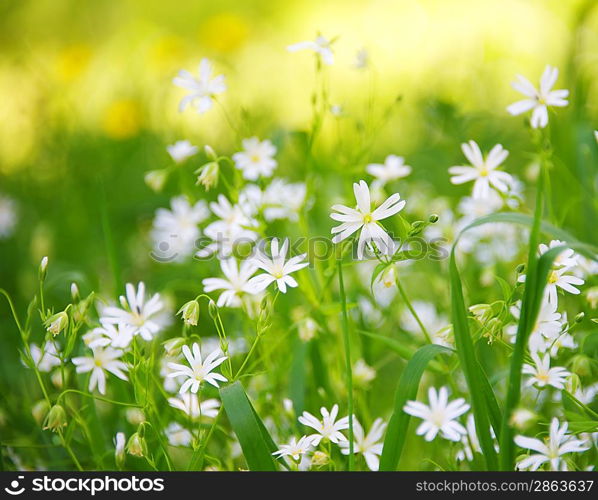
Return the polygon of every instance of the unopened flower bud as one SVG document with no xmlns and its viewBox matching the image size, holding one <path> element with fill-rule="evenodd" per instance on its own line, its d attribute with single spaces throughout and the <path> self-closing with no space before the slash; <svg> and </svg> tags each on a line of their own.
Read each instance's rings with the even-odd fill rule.
<svg viewBox="0 0 598 500">
<path fill-rule="evenodd" d="M 220 167 L 217 161 L 213 161 L 204 165 L 199 169 L 195 172 L 199 175 L 195 184 L 202 184 L 206 190 L 210 190 L 210 189 L 218 184 Z"/>
<path fill-rule="evenodd" d="M 74 282 L 73 281 L 70 288 L 71 296 L 74 302 L 78 302 L 80 299 L 80 294 L 79 289 L 76 283 Z"/>
<path fill-rule="evenodd" d="M 64 310 L 51 316 L 46 320 L 44 324 L 48 332 L 49 332 L 54 336 L 56 336 L 62 332 L 68 326 L 69 320 L 68 315 Z"/>
<path fill-rule="evenodd" d="M 124 466 L 125 460 L 125 455 L 126 437 L 123 432 L 118 432 L 115 437 L 114 441 L 115 447 L 115 461 L 118 468 L 120 469 Z"/>
<path fill-rule="evenodd" d="M 211 146 L 206 144 L 204 147 L 204 151 L 207 157 L 212 160 L 214 161 L 217 160 L 217 155 L 215 151 Z"/>
<path fill-rule="evenodd" d="M 469 310 L 480 323 L 485 323 L 491 318 L 492 314 L 492 307 L 488 304 L 476 304 L 469 307 Z"/>
<path fill-rule="evenodd" d="M 525 270 L 526 267 L 525 264 L 519 264 L 516 268 L 516 273 L 518 274 L 522 274 Z"/>
<path fill-rule="evenodd" d="M 425 222 L 423 221 L 416 221 L 412 223 L 411 228 L 408 232 L 409 237 L 410 236 L 415 236 L 421 233 L 425 226 Z"/>
<path fill-rule="evenodd" d="M 583 312 L 579 312 L 575 317 L 575 322 L 577 323 L 581 323 L 583 320 L 585 316 L 585 313 Z"/>
<path fill-rule="evenodd" d="M 48 257 L 44 256 L 41 260 L 39 267 L 39 278 L 42 283 L 45 279 L 47 272 L 48 261 Z"/>
<path fill-rule="evenodd" d="M 40 425 L 43 423 L 50 409 L 50 405 L 46 399 L 42 399 L 33 405 L 31 412 L 36 422 Z"/>
<path fill-rule="evenodd" d="M 435 223 L 439 220 L 439 216 L 437 214 L 433 214 L 431 215 L 430 215 L 428 220 L 429 220 L 430 223 Z"/>
<path fill-rule="evenodd" d="M 315 451 L 312 457 L 312 465 L 318 467 L 326 466 L 329 462 L 330 461 L 330 457 L 325 452 L 319 451 Z"/>
<path fill-rule="evenodd" d="M 576 393 L 581 386 L 581 382 L 579 377 L 577 374 L 573 373 L 566 378 L 565 384 L 565 388 L 569 393 L 574 394 Z"/>
<path fill-rule="evenodd" d="M 149 171 L 144 175 L 144 180 L 147 186 L 151 188 L 154 192 L 160 192 L 163 188 L 168 176 L 167 170 L 163 169 L 158 169 Z"/>
<path fill-rule="evenodd" d="M 141 457 L 146 455 L 147 446 L 145 438 L 141 437 L 139 433 L 137 432 L 130 437 L 127 443 L 126 448 L 127 453 L 134 456 Z"/>
<path fill-rule="evenodd" d="M 177 314 L 181 314 L 182 319 L 186 325 L 196 326 L 198 323 L 198 321 L 200 310 L 199 302 L 196 300 L 191 300 L 183 305 L 177 313 Z"/>
<path fill-rule="evenodd" d="M 573 356 L 570 361 L 570 364 L 572 372 L 582 377 L 586 377 L 592 375 L 592 361 L 587 355 L 579 353 Z"/>
<path fill-rule="evenodd" d="M 180 352 L 182 347 L 186 342 L 185 338 L 181 337 L 177 337 L 167 341 L 163 344 L 165 352 L 168 357 L 172 357 L 177 356 Z"/>
<path fill-rule="evenodd" d="M 598 306 L 598 286 L 594 286 L 594 287 L 589 288 L 586 293 L 586 299 L 588 303 L 592 309 L 596 309 Z"/>
<path fill-rule="evenodd" d="M 67 418 L 66 413 L 64 409 L 60 404 L 55 404 L 49 411 L 44 422 L 43 430 L 50 430 L 54 432 L 67 425 Z"/>
<path fill-rule="evenodd" d="M 137 425 L 137 426 L 146 421 L 145 413 L 139 408 L 128 408 L 125 413 L 125 416 L 128 422 L 132 425 Z"/>
<path fill-rule="evenodd" d="M 208 311 L 211 318 L 214 319 L 217 317 L 218 313 L 218 309 L 216 303 L 212 300 L 210 300 L 208 304 Z"/>
</svg>

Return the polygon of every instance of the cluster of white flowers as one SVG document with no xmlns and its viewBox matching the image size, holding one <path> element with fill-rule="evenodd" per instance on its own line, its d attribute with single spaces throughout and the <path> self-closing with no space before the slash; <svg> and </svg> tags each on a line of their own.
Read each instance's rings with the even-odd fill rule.
<svg viewBox="0 0 598 500">
<path fill-rule="evenodd" d="M 302 469 L 308 469 L 313 462 L 313 453 L 321 443 L 329 443 L 337 445 L 345 456 L 350 453 L 350 445 L 346 435 L 341 432 L 349 429 L 349 416 L 338 419 L 339 406 L 335 404 L 330 411 L 324 407 L 320 408 L 321 419 L 305 411 L 298 419 L 301 424 L 314 430 L 314 433 L 297 438 L 293 436 L 288 443 L 281 445 L 273 455 L 280 457 L 289 457 Z M 363 427 L 357 419 L 353 416 L 354 453 L 362 455 L 369 469 L 376 472 L 379 467 L 379 458 L 382 452 L 382 439 L 387 424 L 380 417 L 372 423 L 369 433 L 365 434 Z"/>
</svg>

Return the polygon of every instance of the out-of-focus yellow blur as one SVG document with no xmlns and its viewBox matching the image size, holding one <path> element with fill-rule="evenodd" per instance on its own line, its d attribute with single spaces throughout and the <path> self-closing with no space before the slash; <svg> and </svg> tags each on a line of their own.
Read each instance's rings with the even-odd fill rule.
<svg viewBox="0 0 598 500">
<path fill-rule="evenodd" d="M 457 104 L 465 111 L 479 110 L 503 115 L 505 106 L 517 98 L 509 83 L 517 72 L 536 80 L 546 63 L 565 67 L 573 42 L 582 44 L 581 64 L 596 71 L 598 57 L 588 49 L 598 47 L 598 11 L 575 40 L 572 36 L 578 13 L 588 0 L 361 0 L 223 1 L 213 2 L 146 0 L 83 2 L 75 0 L 10 1 L 2 9 L 0 56 L 0 169 L 6 172 L 23 165 L 34 156 L 40 141 L 55 129 L 105 135 L 121 141 L 148 129 L 163 135 L 166 141 L 185 136 L 209 143 L 229 132 L 220 107 L 200 116 L 191 109 L 180 115 L 176 106 L 183 92 L 170 82 L 180 67 L 195 72 L 202 56 L 213 59 L 217 73 L 225 74 L 228 88 L 220 103 L 229 111 L 240 106 L 285 126 L 306 127 L 311 113 L 309 102 L 314 86 L 314 57 L 306 52 L 287 53 L 286 45 L 315 37 L 318 32 L 335 40 L 336 63 L 327 70 L 332 101 L 348 110 L 361 109 L 375 86 L 378 103 L 400 94 L 405 97 L 400 113 L 414 138 L 420 129 L 418 102 L 430 95 Z M 357 50 L 367 48 L 371 63 L 370 70 L 360 71 L 353 66 Z"/>
</svg>

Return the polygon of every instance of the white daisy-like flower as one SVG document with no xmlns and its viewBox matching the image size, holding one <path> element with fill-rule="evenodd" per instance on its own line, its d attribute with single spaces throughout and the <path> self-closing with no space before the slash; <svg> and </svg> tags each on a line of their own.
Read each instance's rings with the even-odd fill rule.
<svg viewBox="0 0 598 500">
<path fill-rule="evenodd" d="M 195 343 L 192 346 L 192 352 L 186 344 L 182 348 L 182 352 L 190 366 L 174 363 L 168 363 L 168 365 L 174 372 L 169 373 L 167 377 L 176 377 L 183 376 L 187 378 L 180 388 L 179 393 L 184 393 L 190 390 L 193 393 L 197 393 L 202 382 L 204 381 L 218 388 L 218 381 L 226 382 L 228 380 L 222 375 L 217 373 L 213 373 L 213 370 L 226 360 L 227 356 L 221 356 L 220 350 L 215 350 L 208 355 L 205 360 L 202 360 L 199 344 Z"/>
<path fill-rule="evenodd" d="M 548 277 L 547 284 L 545 290 L 545 296 L 548 301 L 554 304 L 558 304 L 558 288 L 559 288 L 566 292 L 576 295 L 580 294 L 580 290 L 575 287 L 585 284 L 583 279 L 568 273 L 571 272 L 571 268 L 559 268 L 561 269 L 552 270 Z M 520 276 L 519 280 L 522 281 L 522 277 Z"/>
<path fill-rule="evenodd" d="M 552 419 L 548 438 L 545 441 L 520 435 L 514 437 L 514 441 L 519 447 L 537 452 L 521 460 L 517 464 L 518 470 L 529 470 L 534 471 L 544 464 L 548 463 L 551 470 L 555 471 L 560 470 L 566 470 L 566 464 L 562 457 L 567 454 L 572 453 L 580 453 L 589 449 L 585 441 L 576 439 L 570 434 L 568 434 L 568 423 L 564 422 L 560 424 L 556 417 Z"/>
<path fill-rule="evenodd" d="M 106 377 L 105 370 L 123 380 L 127 382 L 128 378 L 124 372 L 128 369 L 125 363 L 119 360 L 123 353 L 122 351 L 109 348 L 96 348 L 92 350 L 92 356 L 76 357 L 71 360 L 76 367 L 76 373 L 83 373 L 91 372 L 88 389 L 91 393 L 97 387 L 101 394 L 106 394 Z"/>
<path fill-rule="evenodd" d="M 236 168 L 242 171 L 244 179 L 254 181 L 260 177 L 271 177 L 273 172 L 277 165 L 277 161 L 273 158 L 277 150 L 270 140 L 261 141 L 256 137 L 242 140 L 243 151 L 233 154 L 232 159 L 234 160 Z"/>
<path fill-rule="evenodd" d="M 551 386 L 557 389 L 564 389 L 566 377 L 571 373 L 562 367 L 550 367 L 551 358 L 549 352 L 542 357 L 536 352 L 530 353 L 535 365 L 524 364 L 522 372 L 530 376 L 526 384 L 528 386 L 535 385 L 540 388 Z"/>
<path fill-rule="evenodd" d="M 519 92 L 525 95 L 527 98 L 516 102 L 507 107 L 507 111 L 513 115 L 518 115 L 528 111 L 532 110 L 531 124 L 533 128 L 544 128 L 548 123 L 548 106 L 563 107 L 568 105 L 567 98 L 570 92 L 566 89 L 556 90 L 551 90 L 558 77 L 558 69 L 549 65 L 547 65 L 541 77 L 539 89 L 536 89 L 532 83 L 521 75 L 517 75 L 518 81 L 512 82 L 512 87 Z"/>
<path fill-rule="evenodd" d="M 218 414 L 220 406 L 220 402 L 215 399 L 207 399 L 200 402 L 197 394 L 186 392 L 175 397 L 168 398 L 168 404 L 172 407 L 180 410 L 193 419 L 204 418 L 215 418 Z"/>
<path fill-rule="evenodd" d="M 179 261 L 193 253 L 198 239 L 201 233 L 198 225 L 210 215 L 206 202 L 201 200 L 192 205 L 185 196 L 179 196 L 171 199 L 171 209 L 159 208 L 154 219 L 152 233 L 156 255 L 163 259 Z"/>
<path fill-rule="evenodd" d="M 196 255 L 201 258 L 206 257 L 217 251 L 224 257 L 229 257 L 235 245 L 241 242 L 253 242 L 259 237 L 258 233 L 250 229 L 258 224 L 249 216 L 250 208 L 239 204 L 233 204 L 222 194 L 218 196 L 217 202 L 211 202 L 208 208 L 220 219 L 209 224 L 204 230 L 204 234 L 214 241 L 213 243 L 198 251 Z"/>
<path fill-rule="evenodd" d="M 88 347 L 92 348 L 109 346 L 116 349 L 126 349 L 130 344 L 134 336 L 136 327 L 131 325 L 123 324 L 115 324 L 104 322 L 101 326 L 95 328 L 86 334 L 87 338 L 86 337 Z"/>
<path fill-rule="evenodd" d="M 279 457 L 290 456 L 296 463 L 306 454 L 311 451 L 313 447 L 312 444 L 313 439 L 309 436 L 302 436 L 298 441 L 294 436 L 289 440 L 288 444 L 282 444 L 276 452 L 271 454 Z"/>
<path fill-rule="evenodd" d="M 300 423 L 315 430 L 317 432 L 309 436 L 312 440 L 313 446 L 318 446 L 321 440 L 328 440 L 336 444 L 348 440 L 340 431 L 349 428 L 349 417 L 347 416 L 336 420 L 338 414 L 339 408 L 336 403 L 329 412 L 324 406 L 320 410 L 322 417 L 322 421 L 305 410 L 298 419 Z"/>
<path fill-rule="evenodd" d="M 435 387 L 430 387 L 428 391 L 429 406 L 417 401 L 408 401 L 403 410 L 408 414 L 422 419 L 423 421 L 416 430 L 416 435 L 423 435 L 426 441 L 432 441 L 440 432 L 442 437 L 455 442 L 460 441 L 461 437 L 467 433 L 466 429 L 460 423 L 455 420 L 469 410 L 470 406 L 463 398 L 459 398 L 449 403 L 448 398 L 448 391 L 446 387 L 441 387 L 437 393 Z"/>
<path fill-rule="evenodd" d="M 558 268 L 568 268 L 573 267 L 578 265 L 578 257 L 572 249 L 568 248 L 562 251 L 555 259 L 553 265 Z M 542 243 L 539 246 L 539 251 L 540 255 L 544 254 L 549 250 L 556 247 L 563 246 L 567 246 L 567 244 L 560 240 L 551 240 L 548 246 Z"/>
<path fill-rule="evenodd" d="M 412 167 L 404 164 L 404 158 L 393 154 L 386 156 L 384 164 L 377 164 L 375 163 L 367 165 L 366 170 L 370 175 L 374 176 L 380 185 L 408 176 L 412 172 Z"/>
<path fill-rule="evenodd" d="M 226 278 L 207 278 L 202 281 L 205 293 L 209 293 L 216 290 L 224 290 L 220 295 L 217 301 L 217 307 L 240 307 L 242 303 L 242 297 L 244 293 L 253 294 L 253 288 L 249 284 L 250 277 L 254 274 L 258 267 L 250 260 L 243 261 L 239 266 L 235 258 L 231 257 L 220 261 L 221 269 Z"/>
<path fill-rule="evenodd" d="M 213 68 L 211 63 L 207 58 L 203 58 L 200 62 L 198 69 L 198 78 L 195 78 L 192 74 L 185 70 L 180 70 L 177 77 L 172 80 L 174 84 L 190 92 L 187 96 L 183 97 L 179 105 L 179 111 L 184 111 L 188 105 L 194 104 L 199 114 L 203 114 L 212 108 L 215 95 L 225 92 L 226 88 L 223 75 L 212 77 Z"/>
<path fill-rule="evenodd" d="M 171 145 L 167 146 L 167 150 L 172 159 L 177 163 L 181 163 L 190 157 L 196 155 L 199 149 L 197 146 L 193 145 L 187 140 L 180 140 Z"/>
<path fill-rule="evenodd" d="M 11 236 L 17 223 L 17 216 L 16 203 L 12 199 L 5 196 L 0 196 L 0 239 Z"/>
<path fill-rule="evenodd" d="M 319 34 L 314 41 L 303 41 L 287 46 L 287 50 L 290 52 L 296 52 L 302 50 L 309 50 L 314 51 L 325 65 L 332 65 L 334 62 L 334 54 L 331 47 L 332 42 Z"/>
<path fill-rule="evenodd" d="M 361 229 L 357 254 L 359 260 L 363 259 L 365 245 L 373 242 L 382 254 L 391 255 L 394 251 L 395 243 L 378 222 L 396 214 L 404 208 L 406 202 L 400 199 L 400 195 L 396 193 L 387 198 L 379 207 L 372 211 L 370 197 L 370 191 L 366 182 L 362 180 L 352 185 L 357 203 L 357 209 L 338 204 L 332 206 L 333 213 L 329 216 L 334 220 L 342 223 L 332 229 L 333 243 L 339 243 Z"/>
<path fill-rule="evenodd" d="M 289 238 L 285 239 L 280 247 L 278 238 L 273 238 L 271 242 L 270 249 L 271 257 L 266 254 L 259 249 L 253 259 L 254 264 L 265 272 L 250 279 L 247 285 L 253 294 L 259 293 L 267 288 L 271 283 L 276 282 L 277 287 L 282 293 L 286 293 L 287 286 L 294 288 L 298 286 L 297 282 L 290 274 L 295 272 L 307 266 L 309 262 L 304 262 L 307 254 L 301 254 L 286 260 L 289 246 Z"/>
<path fill-rule="evenodd" d="M 122 324 L 134 327 L 134 335 L 139 335 L 145 340 L 149 341 L 163 328 L 164 324 L 163 320 L 160 316 L 164 309 L 163 303 L 159 294 L 155 293 L 148 301 L 145 294 L 145 286 L 143 282 L 138 283 L 137 292 L 131 283 L 126 283 L 126 295 L 119 298 L 122 307 L 110 306 L 103 308 L 100 320 L 101 324 Z"/>
<path fill-rule="evenodd" d="M 556 311 L 556 304 L 547 301 L 543 301 L 540 308 L 536 321 L 531 331 L 528 343 L 529 348 L 531 352 L 545 352 L 547 348 L 554 340 L 558 338 L 562 330 L 563 326 L 561 322 L 561 314 Z M 511 313 L 515 319 L 519 320 L 521 311 L 521 301 L 519 301 L 510 308 Z M 511 343 L 515 343 L 517 329 L 515 328 L 509 332 L 511 336 Z"/>
<path fill-rule="evenodd" d="M 305 183 L 289 183 L 282 179 L 276 178 L 267 186 L 261 199 L 264 217 L 268 222 L 279 219 L 287 219 L 291 221 L 297 221 L 299 212 L 306 202 L 306 196 L 307 192 Z"/>
<path fill-rule="evenodd" d="M 34 343 L 30 344 L 30 352 L 34 363 L 40 372 L 50 372 L 55 366 L 60 366 L 61 362 L 55 345 L 53 342 L 46 342 L 41 349 Z"/>
<path fill-rule="evenodd" d="M 463 143 L 461 147 L 464 154 L 471 164 L 471 166 L 453 166 L 449 168 L 449 173 L 453 175 L 450 180 L 452 184 L 462 184 L 467 182 L 474 181 L 473 192 L 472 194 L 473 198 L 481 198 L 483 199 L 488 197 L 492 187 L 501 192 L 507 192 L 512 181 L 511 175 L 497 169 L 505 160 L 510 153 L 499 144 L 495 145 L 490 151 L 486 157 L 484 157 L 478 145 L 475 141 L 471 140 L 467 143 Z"/>
<path fill-rule="evenodd" d="M 366 435 L 363 428 L 357 419 L 353 420 L 354 442 L 354 454 L 362 454 L 369 469 L 373 471 L 378 471 L 379 467 L 379 457 L 382 453 L 383 446 L 382 439 L 386 426 L 386 424 L 380 417 L 374 421 L 368 434 Z M 343 441 L 339 443 L 342 452 L 345 456 L 349 454 L 349 445 L 348 441 Z"/>
<path fill-rule="evenodd" d="M 192 440 L 192 435 L 190 431 L 186 429 L 176 422 L 172 422 L 166 427 L 164 431 L 168 441 L 170 445 L 175 447 L 180 446 L 184 447 L 189 446 Z"/>
</svg>

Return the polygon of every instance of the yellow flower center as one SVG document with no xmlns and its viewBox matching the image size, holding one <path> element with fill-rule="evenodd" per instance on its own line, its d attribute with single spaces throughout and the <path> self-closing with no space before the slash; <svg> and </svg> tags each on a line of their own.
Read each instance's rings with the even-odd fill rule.
<svg viewBox="0 0 598 500">
<path fill-rule="evenodd" d="M 95 361 L 94 359 L 94 363 L 97 367 L 101 367 L 102 365 L 102 361 L 98 359 L 96 359 Z"/>
<path fill-rule="evenodd" d="M 364 215 L 363 219 L 365 224 L 371 223 L 373 219 L 371 215 L 372 214 L 368 214 Z"/>
<path fill-rule="evenodd" d="M 553 284 L 557 282 L 559 277 L 557 272 L 556 271 L 552 271 L 549 277 L 548 283 Z"/>
<path fill-rule="evenodd" d="M 479 172 L 481 177 L 487 177 L 489 173 L 488 169 L 485 166 L 481 168 L 480 172 Z"/>
<path fill-rule="evenodd" d="M 538 373 L 536 376 L 537 379 L 543 382 L 547 382 L 549 381 L 549 377 L 547 373 L 543 372 L 542 373 Z"/>
<path fill-rule="evenodd" d="M 251 162 L 256 163 L 258 163 L 260 160 L 260 156 L 257 154 L 252 154 L 250 157 Z"/>
<path fill-rule="evenodd" d="M 283 277 L 283 273 L 282 272 L 278 272 L 274 274 L 274 277 L 277 279 L 281 279 Z"/>
</svg>

